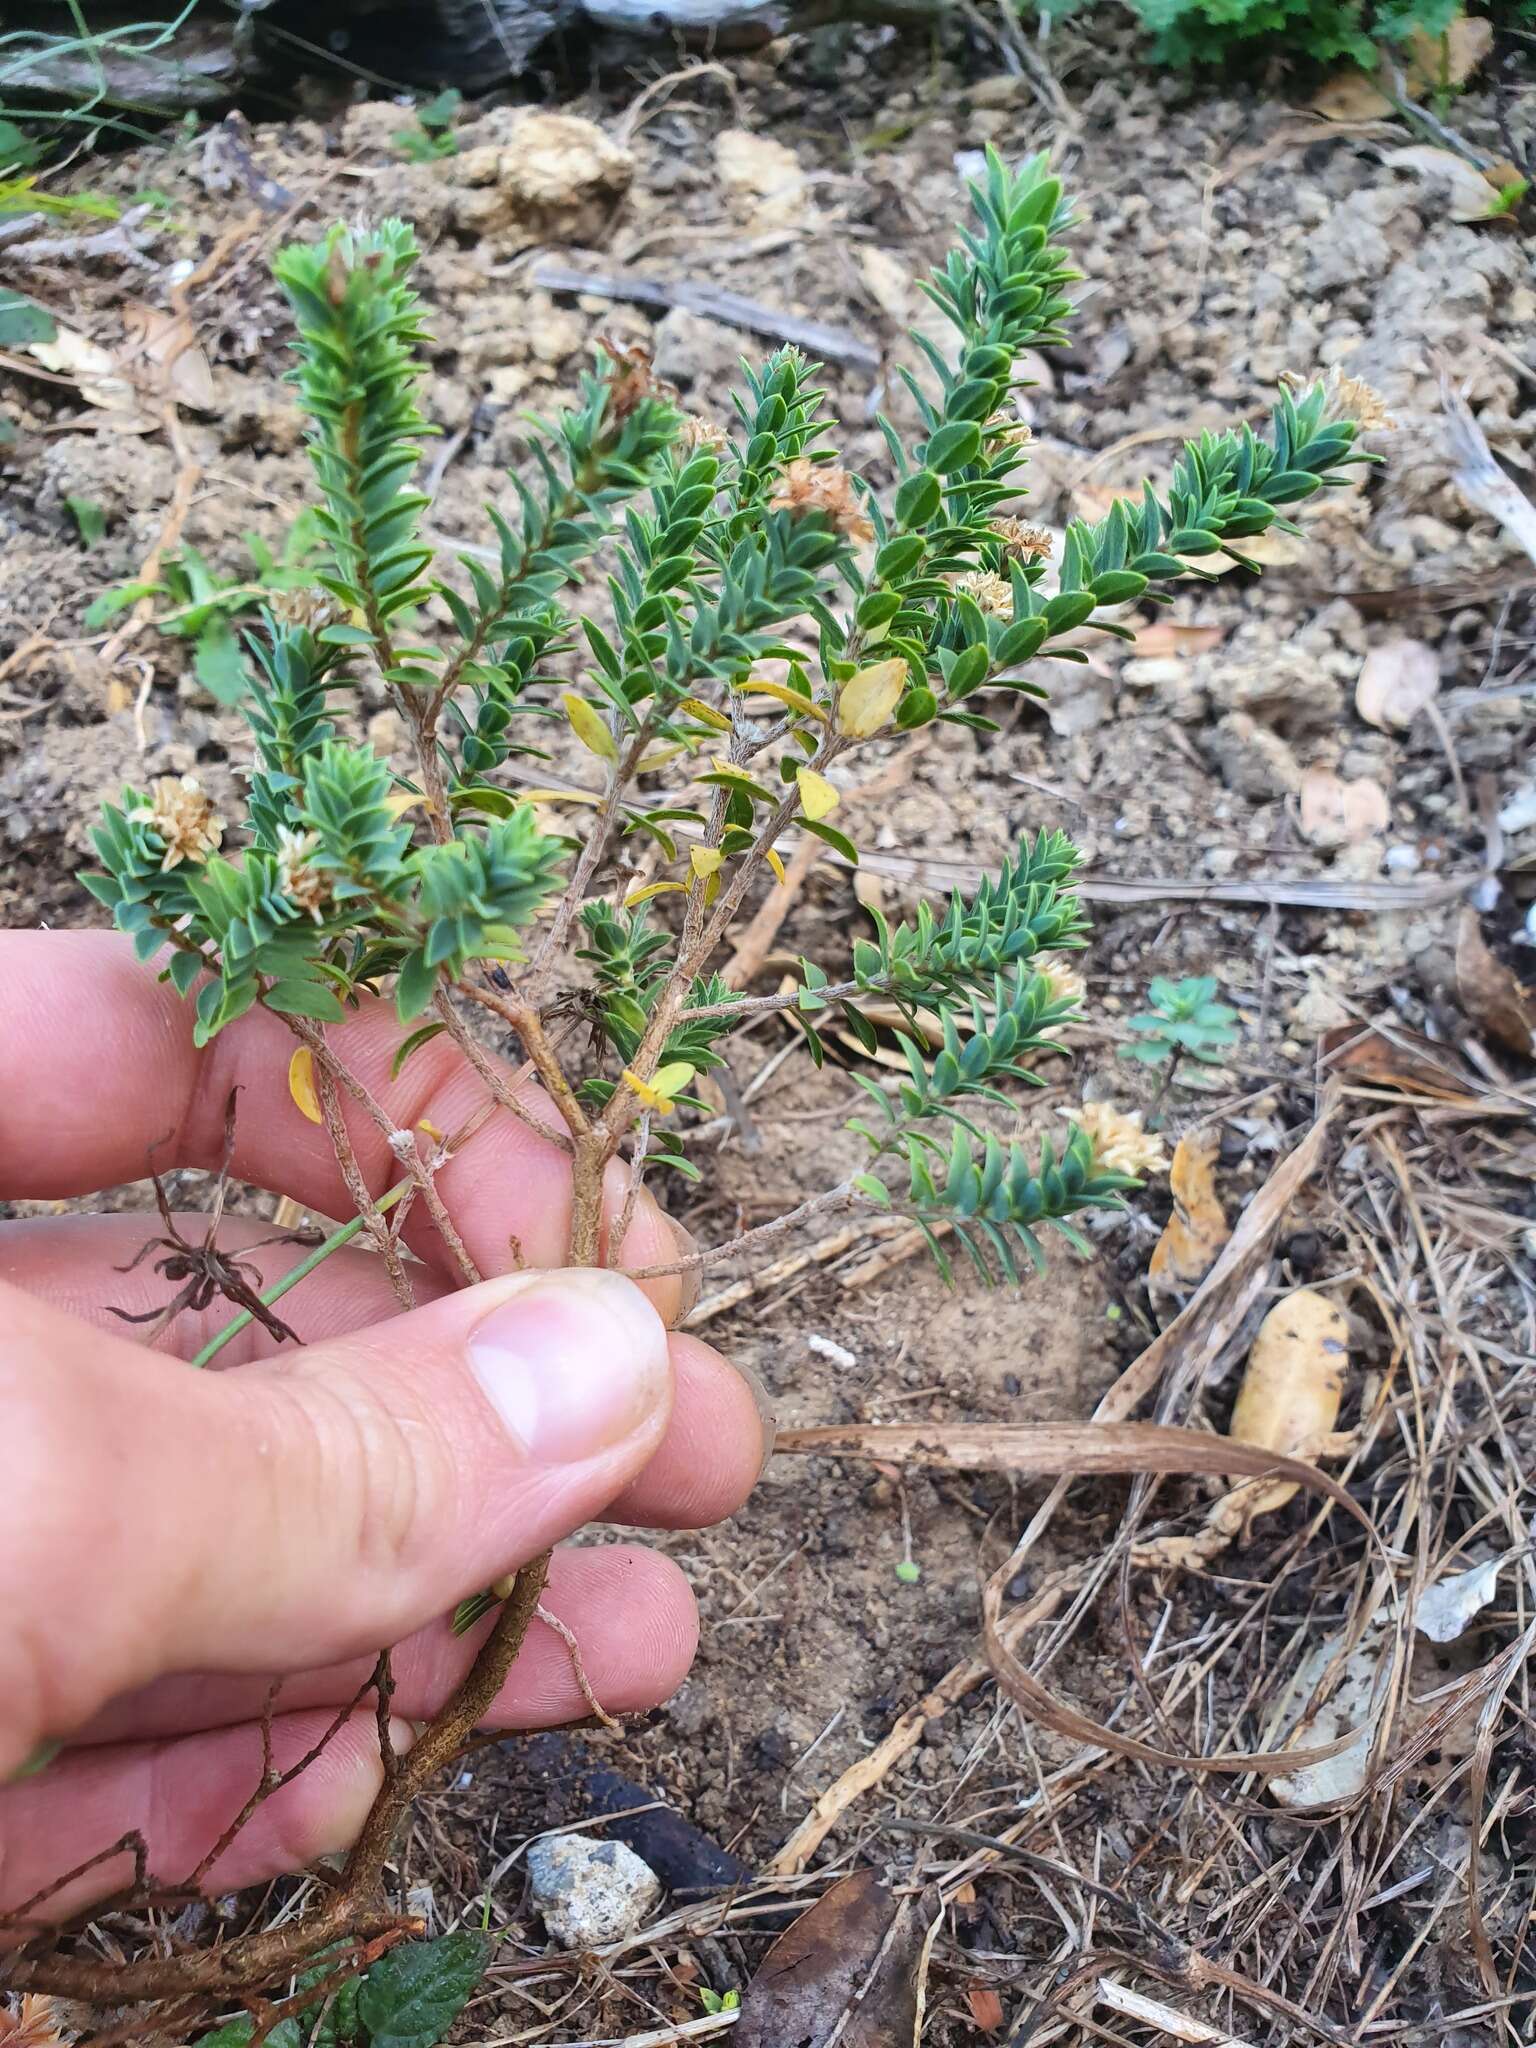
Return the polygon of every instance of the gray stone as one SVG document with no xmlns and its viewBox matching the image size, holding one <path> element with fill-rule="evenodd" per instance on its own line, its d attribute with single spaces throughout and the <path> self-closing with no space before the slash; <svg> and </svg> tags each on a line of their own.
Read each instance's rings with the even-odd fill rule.
<svg viewBox="0 0 1536 2048">
<path fill-rule="evenodd" d="M 638 1930 L 660 1899 L 662 1884 L 650 1867 L 625 1844 L 574 1833 L 541 1836 L 530 1845 L 525 1859 L 534 1903 L 551 1937 L 567 1950 L 603 1947 Z"/>
</svg>

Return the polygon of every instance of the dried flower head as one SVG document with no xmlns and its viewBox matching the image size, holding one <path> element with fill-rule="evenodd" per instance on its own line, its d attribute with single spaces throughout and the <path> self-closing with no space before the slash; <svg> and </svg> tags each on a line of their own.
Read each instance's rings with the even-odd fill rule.
<svg viewBox="0 0 1536 2048">
<path fill-rule="evenodd" d="M 0 2048 L 61 2048 L 70 2037 L 63 2030 L 64 2015 L 61 2003 L 49 1997 L 27 1994 L 21 1998 L 19 2009 L 12 2010 L 0 2003 Z"/>
<path fill-rule="evenodd" d="M 684 413 L 678 437 L 680 446 L 689 454 L 703 449 L 716 454 L 724 454 L 730 447 L 729 436 L 722 427 L 696 414 Z"/>
<path fill-rule="evenodd" d="M 815 511 L 824 515 L 838 530 L 851 540 L 866 541 L 874 537 L 874 528 L 854 490 L 851 476 L 836 464 L 816 464 L 806 457 L 795 458 L 787 465 L 777 493 L 769 501 L 769 510 L 786 510 L 796 518 Z"/>
<path fill-rule="evenodd" d="M 224 824 L 195 776 L 189 775 L 160 777 L 152 785 L 149 800 L 129 814 L 130 822 L 147 824 L 163 841 L 162 871 L 171 871 L 184 860 L 204 861 L 221 846 Z"/>
<path fill-rule="evenodd" d="M 278 827 L 277 863 L 282 889 L 290 900 L 317 923 L 321 922 L 332 893 L 330 876 L 309 864 L 318 844 L 317 834 L 297 832 L 287 827 Z"/>
<path fill-rule="evenodd" d="M 953 578 L 952 587 L 956 595 L 969 598 L 983 614 L 1011 622 L 1013 615 L 1013 597 L 1011 585 L 1006 579 L 991 571 L 977 570 Z"/>
<path fill-rule="evenodd" d="M 1353 420 L 1362 432 L 1377 429 L 1393 430 L 1397 424 L 1380 394 L 1362 380 L 1347 374 L 1336 363 L 1329 371 L 1324 382 L 1326 397 L 1325 418 L 1332 420 Z M 1280 380 L 1294 390 L 1304 390 L 1316 380 L 1286 372 Z"/>
<path fill-rule="evenodd" d="M 290 591 L 273 592 L 267 599 L 268 608 L 277 622 L 307 629 L 315 633 L 345 621 L 347 614 L 345 606 L 331 594 L 317 588 L 311 587 Z"/>
<path fill-rule="evenodd" d="M 984 427 L 984 434 L 989 441 L 1016 448 L 1027 446 L 1033 438 L 1031 427 L 1011 413 L 999 412 L 987 420 Z"/>
<path fill-rule="evenodd" d="M 1040 527 L 1031 526 L 1013 517 L 1003 517 L 994 521 L 992 529 L 1006 556 L 1021 559 L 1049 559 L 1053 551 L 1053 538 L 1049 531 Z"/>
<path fill-rule="evenodd" d="M 676 388 L 655 376 L 651 351 L 641 343 L 625 343 L 608 336 L 598 336 L 597 345 L 609 359 L 610 414 L 613 420 L 622 421 L 628 418 L 649 398 L 677 399 Z"/>
<path fill-rule="evenodd" d="M 1108 1103 L 1087 1103 L 1060 1112 L 1088 1135 L 1094 1168 L 1139 1178 L 1166 1169 L 1167 1158 L 1161 1137 L 1144 1129 L 1141 1111 L 1120 1112 Z"/>
<path fill-rule="evenodd" d="M 1034 971 L 1045 979 L 1049 987 L 1053 1002 L 1069 1002 L 1076 1007 L 1081 1007 L 1087 999 L 1087 987 L 1084 977 L 1072 963 L 1061 955 L 1047 952 L 1038 955 L 1032 963 Z"/>
</svg>

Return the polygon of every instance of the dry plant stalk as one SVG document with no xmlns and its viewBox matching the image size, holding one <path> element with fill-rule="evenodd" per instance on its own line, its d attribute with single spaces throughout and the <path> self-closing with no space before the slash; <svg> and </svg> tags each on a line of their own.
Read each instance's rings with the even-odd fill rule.
<svg viewBox="0 0 1536 2048">
<path fill-rule="evenodd" d="M 975 226 L 926 287 L 955 332 L 952 361 L 924 340 L 932 380 L 908 379 L 922 426 L 910 440 L 883 422 L 896 487 L 886 501 L 836 460 L 812 364 L 787 347 L 747 374 L 735 431 L 682 415 L 638 348 L 606 348 L 576 407 L 539 434 L 510 519 L 493 510 L 500 565 L 440 574 L 420 527 L 416 248 L 401 222 L 284 250 L 275 265 L 297 325 L 296 389 L 307 416 L 327 562 L 311 595 L 274 599 L 250 645 L 256 666 L 245 708 L 255 750 L 245 817 L 223 820 L 191 779 L 166 780 L 106 808 L 91 889 L 194 1010 L 199 1045 L 258 1005 L 288 1021 L 302 1050 L 291 1084 L 328 1131 L 359 1213 L 310 1262 L 365 1228 L 407 1303 L 412 1279 L 386 1210 L 420 1201 L 469 1282 L 479 1278 L 434 1186 L 453 1139 L 401 1130 L 330 1037 L 352 1002 L 391 989 L 403 1032 L 395 1068 L 445 1033 L 485 1082 L 491 1100 L 568 1151 L 574 1184 L 570 1263 L 601 1261 L 603 1172 L 623 1159 L 633 1195 L 657 1169 L 693 1172 L 672 1117 L 737 1025 L 782 1010 L 820 1059 L 819 1021 L 836 1020 L 871 1047 L 865 1004 L 895 1005 L 910 1074 L 894 1097 L 871 1088 L 865 1171 L 699 1260 L 752 1253 L 829 1210 L 908 1218 L 947 1275 L 957 1245 L 988 1281 L 1040 1262 L 1042 1224 L 1086 1250 L 1070 1216 L 1118 1204 L 1150 1157 L 1138 1127 L 1099 1108 L 1029 1153 L 980 1121 L 1078 1011 L 1080 987 L 1051 956 L 1083 942 L 1071 842 L 1043 832 L 979 888 L 858 942 L 840 979 L 808 960 L 788 997 L 732 990 L 713 967 L 792 826 L 853 861 L 857 848 L 833 822 L 844 761 L 940 721 L 990 735 L 979 692 L 1041 693 L 1026 668 L 1088 626 L 1127 638 L 1120 610 L 1219 562 L 1366 458 L 1328 390 L 1280 394 L 1263 437 L 1246 428 L 1186 445 L 1165 498 L 1151 488 L 1067 529 L 1060 551 L 1003 509 L 1019 497 L 1028 439 L 1009 403 L 1022 352 L 1061 339 L 1075 273 L 1057 239 L 1070 216 L 1043 158 L 1012 171 L 994 154 L 973 194 Z M 460 1619 L 497 1612 L 459 1690 L 402 1759 L 386 1755 L 385 1784 L 337 1885 L 294 1921 L 205 1950 L 86 1961 L 38 1933 L 5 1961 L 9 1986 L 114 2002 L 256 1995 L 340 1940 L 361 1948 L 416 1931 L 387 1897 L 385 1856 L 409 1801 L 470 1742 L 536 1616 L 547 1558 L 468 1598 Z M 559 722 L 602 768 L 603 786 L 569 827 L 545 822 L 570 791 L 511 791 L 500 780 L 529 718 Z M 410 774 L 343 736 L 335 717 L 366 673 L 380 679 L 410 733 Z M 470 1031 L 472 1010 L 511 1035 L 544 1091 L 543 1111 L 510 1092 Z M 398 1186 L 375 1197 L 352 1158 L 343 1104 L 375 1123 L 402 1168 Z M 609 628 L 563 601 L 607 549 Z M 625 894 L 626 844 L 637 837 L 660 852 L 660 875 Z M 143 1906 L 166 1887 L 143 1868 L 117 1905 Z M 576 648 L 584 666 L 579 688 L 551 663 Z M 918 1011 L 938 1017 L 940 1043 L 926 1056 Z M 569 1056 L 571 1018 L 588 1027 L 579 1064 Z M 664 769 L 683 794 L 644 789 Z M 387 1650 L 372 1689 L 388 1696 Z"/>
</svg>

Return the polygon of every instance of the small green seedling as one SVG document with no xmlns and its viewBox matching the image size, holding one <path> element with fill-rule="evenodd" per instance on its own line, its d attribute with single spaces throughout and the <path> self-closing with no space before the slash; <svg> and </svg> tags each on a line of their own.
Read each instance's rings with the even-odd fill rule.
<svg viewBox="0 0 1536 2048">
<path fill-rule="evenodd" d="M 278 558 L 255 531 L 244 534 L 252 570 L 244 580 L 222 576 L 195 547 L 186 546 L 166 558 L 160 582 L 128 582 L 102 591 L 85 613 L 86 631 L 99 631 L 118 613 L 147 595 L 163 599 L 167 608 L 153 622 L 158 632 L 194 642 L 193 665 L 198 679 L 218 702 L 233 706 L 247 694 L 251 676 L 235 625 L 282 601 L 282 594 L 309 588 L 321 542 L 317 513 L 306 508 L 291 526 Z M 82 523 L 82 536 L 91 541 Z"/>
<path fill-rule="evenodd" d="M 714 2014 L 738 2010 L 740 2006 L 740 1993 L 733 1989 L 720 1994 L 707 1987 L 701 1987 L 699 1994 L 700 2002 L 705 2013 Z"/>
<path fill-rule="evenodd" d="M 411 162 L 429 162 L 457 154 L 457 144 L 450 130 L 462 105 L 462 96 L 456 89 L 448 88 L 416 109 L 416 125 L 396 132 L 392 140 L 403 156 Z"/>
<path fill-rule="evenodd" d="M 1120 1048 L 1121 1055 L 1149 1065 L 1176 1065 L 1185 1055 L 1207 1063 L 1219 1063 L 1225 1049 L 1237 1041 L 1236 1010 L 1218 1000 L 1218 983 L 1214 977 L 1193 977 L 1175 982 L 1159 976 L 1150 982 L 1148 993 L 1152 1008 L 1129 1019 L 1129 1027 L 1139 1037 Z"/>
<path fill-rule="evenodd" d="M 67 508 L 73 517 L 83 545 L 88 549 L 101 540 L 106 531 L 107 519 L 105 508 L 93 499 L 72 495 L 65 498 Z"/>
</svg>

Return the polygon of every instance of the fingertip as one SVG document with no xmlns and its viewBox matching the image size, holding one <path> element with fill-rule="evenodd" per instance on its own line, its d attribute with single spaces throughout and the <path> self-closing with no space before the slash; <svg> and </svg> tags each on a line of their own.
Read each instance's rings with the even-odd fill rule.
<svg viewBox="0 0 1536 2048">
<path fill-rule="evenodd" d="M 669 1338 L 674 1384 L 673 1411 L 665 1439 L 645 1469 L 608 1510 L 609 1519 L 639 1526 L 678 1529 L 707 1527 L 734 1514 L 751 1494 L 772 1452 L 775 1429 L 770 1397 L 755 1374 L 739 1366 L 699 1339 L 677 1331 Z"/>
</svg>

